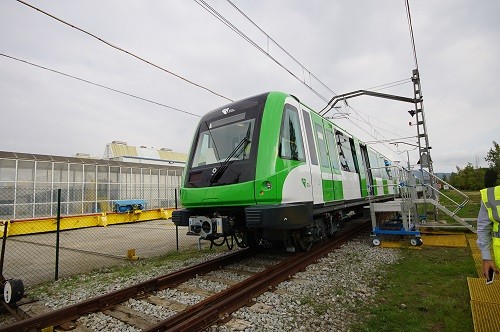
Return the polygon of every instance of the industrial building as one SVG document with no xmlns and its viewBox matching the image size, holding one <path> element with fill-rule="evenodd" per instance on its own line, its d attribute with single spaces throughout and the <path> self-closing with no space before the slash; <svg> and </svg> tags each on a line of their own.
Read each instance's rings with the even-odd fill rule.
<svg viewBox="0 0 500 332">
<path fill-rule="evenodd" d="M 175 189 L 179 187 L 182 171 L 188 155 L 165 149 L 155 150 L 151 148 L 130 146 L 123 142 L 115 141 L 106 145 L 104 159 L 99 159 L 80 154 L 74 157 L 67 157 L 0 151 L 0 220 L 38 219 L 54 217 L 57 212 L 58 189 L 61 189 L 61 215 L 78 215 L 114 211 L 113 201 L 139 199 L 144 201 L 146 209 L 170 208 L 175 206 Z"/>
</svg>

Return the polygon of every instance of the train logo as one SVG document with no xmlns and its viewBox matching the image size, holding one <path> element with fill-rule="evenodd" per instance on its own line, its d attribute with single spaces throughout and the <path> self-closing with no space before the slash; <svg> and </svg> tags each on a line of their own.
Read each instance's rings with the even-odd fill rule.
<svg viewBox="0 0 500 332">
<path fill-rule="evenodd" d="M 234 109 L 228 108 L 224 108 L 222 111 L 222 112 L 224 115 L 234 112 Z"/>
</svg>

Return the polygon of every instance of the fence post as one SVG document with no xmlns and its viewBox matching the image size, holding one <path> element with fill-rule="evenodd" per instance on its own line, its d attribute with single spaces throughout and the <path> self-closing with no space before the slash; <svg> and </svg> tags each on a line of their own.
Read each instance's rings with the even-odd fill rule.
<svg viewBox="0 0 500 332">
<path fill-rule="evenodd" d="M 0 263 L 0 281 L 3 283 L 5 280 L 3 273 L 4 259 L 5 253 L 6 243 L 8 228 L 8 222 L 6 221 L 4 221 L 4 231 L 3 235 L 1 252 Z"/>
<path fill-rule="evenodd" d="M 57 218 L 56 239 L 56 252 L 55 273 L 55 278 L 56 282 L 58 280 L 59 270 L 59 246 L 60 226 L 60 221 L 61 201 L 61 190 L 59 187 L 58 191 L 57 200 Z"/>
<path fill-rule="evenodd" d="M 174 194 L 175 206 L 175 210 L 177 210 L 178 206 L 178 201 L 177 188 L 174 188 Z M 178 227 L 176 224 L 176 248 L 178 252 L 179 250 L 179 236 Z"/>
</svg>

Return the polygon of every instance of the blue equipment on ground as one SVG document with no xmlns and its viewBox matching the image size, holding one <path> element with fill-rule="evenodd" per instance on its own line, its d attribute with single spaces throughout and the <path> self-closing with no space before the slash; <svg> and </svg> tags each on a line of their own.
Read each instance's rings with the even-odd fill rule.
<svg viewBox="0 0 500 332">
<path fill-rule="evenodd" d="M 126 213 L 146 209 L 146 201 L 141 199 L 132 199 L 128 200 L 116 200 L 112 201 L 113 207 L 113 211 L 121 213 Z"/>
</svg>

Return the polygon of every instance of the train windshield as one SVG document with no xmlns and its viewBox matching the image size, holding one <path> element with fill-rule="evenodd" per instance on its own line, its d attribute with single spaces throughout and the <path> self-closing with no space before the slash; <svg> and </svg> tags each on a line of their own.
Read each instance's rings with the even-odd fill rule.
<svg viewBox="0 0 500 332">
<path fill-rule="evenodd" d="M 218 186 L 246 182 L 254 179 L 255 175 L 259 135 L 262 112 L 267 98 L 267 94 L 262 94 L 250 98 L 229 104 L 208 113 L 201 119 L 193 143 L 187 167 L 185 182 L 186 187 L 194 187 L 198 188 L 212 186 Z"/>
<path fill-rule="evenodd" d="M 191 167 L 196 167 L 237 160 L 243 161 L 248 159 L 255 144 L 252 144 L 253 133 L 255 126 L 255 118 L 248 118 L 245 113 L 240 113 L 235 115 L 229 116 L 209 122 L 204 122 L 198 138 L 193 158 Z"/>
</svg>

